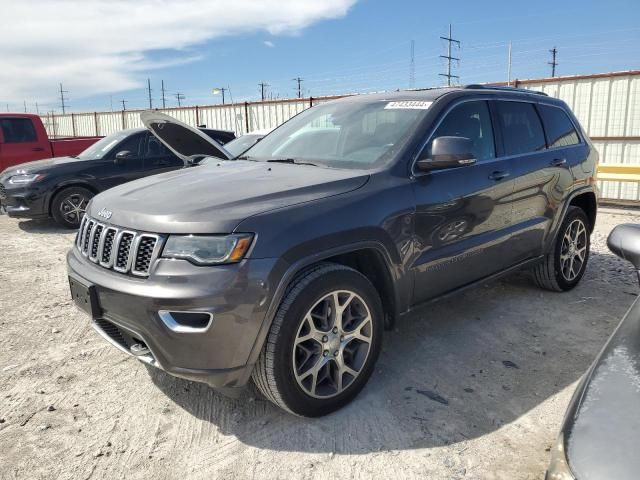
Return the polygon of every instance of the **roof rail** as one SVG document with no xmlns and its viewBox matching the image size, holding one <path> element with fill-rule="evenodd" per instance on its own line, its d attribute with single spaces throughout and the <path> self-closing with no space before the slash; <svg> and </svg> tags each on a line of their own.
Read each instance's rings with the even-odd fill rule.
<svg viewBox="0 0 640 480">
<path fill-rule="evenodd" d="M 501 86 L 486 84 L 470 84 L 463 87 L 465 89 L 486 89 L 493 90 L 508 91 L 524 93 L 535 94 L 539 95 L 548 96 L 547 94 L 541 91 L 532 90 L 523 88 L 519 88 L 507 86 Z"/>
</svg>

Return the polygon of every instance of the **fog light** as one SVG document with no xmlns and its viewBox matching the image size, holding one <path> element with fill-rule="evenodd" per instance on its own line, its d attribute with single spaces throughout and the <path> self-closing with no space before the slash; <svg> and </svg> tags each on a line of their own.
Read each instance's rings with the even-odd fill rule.
<svg viewBox="0 0 640 480">
<path fill-rule="evenodd" d="M 205 332 L 210 326 L 213 320 L 213 314 L 206 312 L 169 311 L 163 310 L 158 312 L 160 318 L 167 327 L 174 332 L 185 333 Z"/>
</svg>

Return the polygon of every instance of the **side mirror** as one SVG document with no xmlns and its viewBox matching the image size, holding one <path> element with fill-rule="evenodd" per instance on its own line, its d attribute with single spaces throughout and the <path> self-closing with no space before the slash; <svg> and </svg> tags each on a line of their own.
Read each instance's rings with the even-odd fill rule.
<svg viewBox="0 0 640 480">
<path fill-rule="evenodd" d="M 621 224 L 614 228 L 608 237 L 607 244 L 612 253 L 625 260 L 631 262 L 636 270 L 640 270 L 640 224 Z"/>
<path fill-rule="evenodd" d="M 114 163 L 119 165 L 124 163 L 126 161 L 125 160 L 134 158 L 134 154 L 127 150 L 123 150 L 125 151 L 121 151 L 116 154 Z"/>
<path fill-rule="evenodd" d="M 473 144 L 470 138 L 453 136 L 444 136 L 433 139 L 430 158 L 418 159 L 417 164 L 419 170 L 424 171 L 473 165 L 476 161 L 473 151 Z"/>
</svg>

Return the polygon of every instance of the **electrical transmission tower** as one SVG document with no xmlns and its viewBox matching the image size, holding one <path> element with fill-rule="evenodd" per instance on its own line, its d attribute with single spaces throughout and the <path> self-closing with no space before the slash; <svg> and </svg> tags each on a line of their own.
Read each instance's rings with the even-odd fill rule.
<svg viewBox="0 0 640 480">
<path fill-rule="evenodd" d="M 449 24 L 449 33 L 447 37 L 441 36 L 439 37 L 448 42 L 447 51 L 447 55 L 440 55 L 440 57 L 447 60 L 447 73 L 438 74 L 447 78 L 447 85 L 451 86 L 451 78 L 459 79 L 459 76 L 452 74 L 452 61 L 459 61 L 460 59 L 452 56 L 452 47 L 454 43 L 460 49 L 460 41 L 452 38 L 452 26 L 453 25 Z"/>
<path fill-rule="evenodd" d="M 178 91 L 175 95 L 176 99 L 177 99 L 178 107 L 181 107 L 181 101 L 185 99 L 186 98 L 185 95 L 179 92 Z"/>
<path fill-rule="evenodd" d="M 65 102 L 65 93 L 68 93 L 68 91 L 63 90 L 63 86 L 62 83 L 59 84 L 60 88 L 60 95 L 61 107 L 63 115 L 66 113 L 66 108 L 68 108 L 68 106 Z"/>
<path fill-rule="evenodd" d="M 555 77 L 556 70 L 556 66 L 559 64 L 556 62 L 557 50 L 557 49 L 554 45 L 554 48 L 549 50 L 549 51 L 552 55 L 552 61 L 547 64 L 551 65 L 552 69 L 551 77 Z"/>
<path fill-rule="evenodd" d="M 152 93 L 151 87 L 150 80 L 148 77 L 148 92 L 149 108 L 152 109 L 152 100 L 151 91 Z"/>
<path fill-rule="evenodd" d="M 257 85 L 260 87 L 261 91 L 261 99 L 263 102 L 266 98 L 266 88 L 270 85 L 264 82 L 262 82 Z"/>
<path fill-rule="evenodd" d="M 297 82 L 297 96 L 298 98 L 302 98 L 302 90 L 301 85 L 303 81 L 304 80 L 300 77 L 297 77 L 292 79 L 293 81 Z"/>
<path fill-rule="evenodd" d="M 415 86 L 415 60 L 414 53 L 415 41 L 411 39 L 410 54 L 410 60 L 409 83 L 409 88 L 414 88 Z"/>
</svg>

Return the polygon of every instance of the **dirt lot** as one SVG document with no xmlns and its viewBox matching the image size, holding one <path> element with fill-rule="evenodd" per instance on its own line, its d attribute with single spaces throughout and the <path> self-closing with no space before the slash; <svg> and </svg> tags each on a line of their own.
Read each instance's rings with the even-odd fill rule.
<svg viewBox="0 0 640 480">
<path fill-rule="evenodd" d="M 133 478 L 137 479 L 210 478 L 468 478 L 541 479 L 565 408 L 577 381 L 636 296 L 637 288 L 631 267 L 611 255 L 605 247 L 606 236 L 614 224 L 640 221 L 640 212 L 607 210 L 600 213 L 587 274 L 580 286 L 566 295 L 543 292 L 534 287 L 526 273 L 519 273 L 434 304 L 387 334 L 377 371 L 361 395 L 348 408 L 322 419 L 310 420 L 289 416 L 267 402 L 250 396 L 235 400 L 224 398 L 205 387 L 151 370 L 113 348 L 95 333 L 87 320 L 69 301 L 63 256 L 73 241 L 73 234 L 46 223 L 0 218 L 0 478 Z"/>
</svg>

